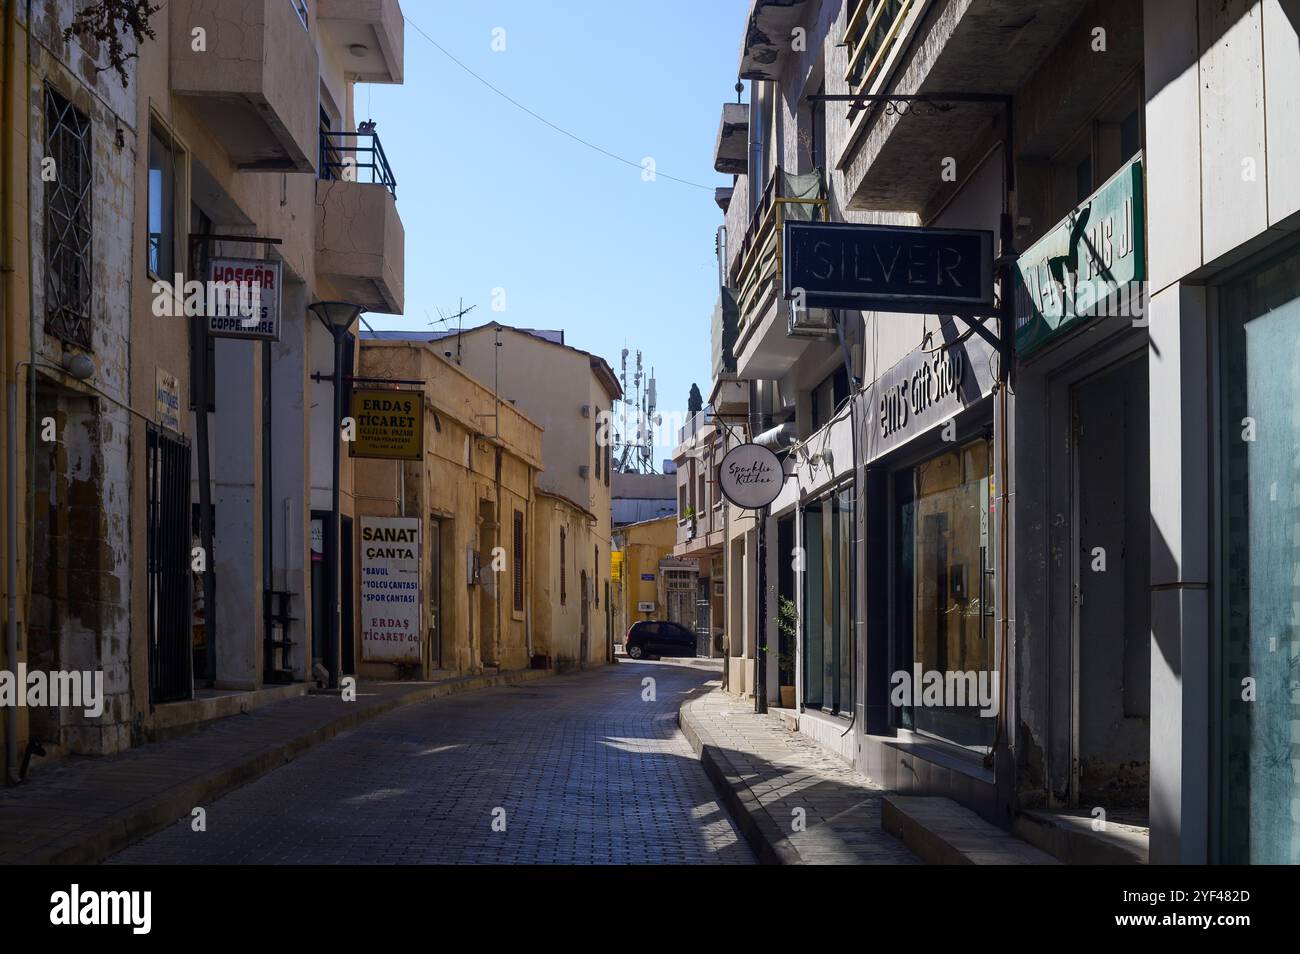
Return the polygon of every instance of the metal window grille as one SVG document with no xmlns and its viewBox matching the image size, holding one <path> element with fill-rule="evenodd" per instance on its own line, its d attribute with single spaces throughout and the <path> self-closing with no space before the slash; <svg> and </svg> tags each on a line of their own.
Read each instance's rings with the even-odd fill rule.
<svg viewBox="0 0 1300 954">
<path fill-rule="evenodd" d="M 50 334 L 88 349 L 91 345 L 92 249 L 92 227 L 91 206 L 92 190 L 91 125 L 88 117 L 48 85 L 45 89 L 46 157 L 53 160 L 52 175 L 45 180 L 46 329 Z"/>
</svg>

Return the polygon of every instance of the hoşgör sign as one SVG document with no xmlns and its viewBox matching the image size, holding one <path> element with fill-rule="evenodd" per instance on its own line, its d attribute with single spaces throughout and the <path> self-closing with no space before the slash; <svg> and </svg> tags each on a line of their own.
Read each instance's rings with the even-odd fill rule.
<svg viewBox="0 0 1300 954">
<path fill-rule="evenodd" d="M 234 258 L 213 258 L 210 263 L 207 313 L 206 317 L 208 334 L 213 336 L 278 341 L 280 337 L 281 291 L 282 264 L 277 261 Z"/>
<path fill-rule="evenodd" d="M 770 504 L 780 494 L 785 477 L 781 461 L 771 450 L 760 445 L 750 443 L 736 446 L 725 455 L 719 469 L 720 488 L 725 497 L 734 505 L 747 509 L 756 509 Z"/>
<path fill-rule="evenodd" d="M 1141 284 L 1145 279 L 1145 243 L 1141 157 L 1136 157 L 1123 167 L 1047 234 L 1018 257 L 1019 275 L 1016 299 L 1016 349 L 1021 353 L 1029 352 L 1087 319 L 1102 315 L 1118 316 L 1138 321 L 1146 320 Z"/>
<path fill-rule="evenodd" d="M 783 296 L 797 301 L 801 290 L 805 306 L 935 314 L 969 311 L 990 311 L 993 307 L 993 231 L 792 221 L 786 220 L 783 236 Z"/>
<path fill-rule="evenodd" d="M 421 460 L 423 456 L 423 392 L 414 390 L 354 389 L 352 399 L 352 416 L 355 423 L 355 430 L 351 444 L 352 457 L 387 459 Z"/>
<path fill-rule="evenodd" d="M 361 520 L 360 555 L 360 598 L 362 657 L 364 661 L 419 663 L 422 658 L 420 620 L 420 518 L 363 516 Z"/>
</svg>

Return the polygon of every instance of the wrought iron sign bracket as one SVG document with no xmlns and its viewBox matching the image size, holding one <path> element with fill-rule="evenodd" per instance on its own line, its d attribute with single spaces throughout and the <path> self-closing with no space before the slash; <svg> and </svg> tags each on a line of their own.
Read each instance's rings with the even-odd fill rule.
<svg viewBox="0 0 1300 954">
<path fill-rule="evenodd" d="M 926 107 L 927 115 L 946 113 L 961 103 L 1002 105 L 1005 125 L 1004 134 L 1004 154 L 1007 192 L 1015 190 L 1013 103 L 1013 96 L 1006 94 L 953 91 L 910 94 L 811 94 L 805 97 L 806 102 L 844 102 L 850 105 L 849 113 L 850 117 L 859 110 L 878 104 L 883 105 L 887 113 L 901 116 L 915 114 L 918 106 Z"/>
</svg>

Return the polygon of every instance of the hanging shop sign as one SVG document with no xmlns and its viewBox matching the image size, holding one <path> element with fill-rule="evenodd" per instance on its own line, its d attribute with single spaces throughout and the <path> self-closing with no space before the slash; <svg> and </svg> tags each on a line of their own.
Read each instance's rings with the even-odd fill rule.
<svg viewBox="0 0 1300 954">
<path fill-rule="evenodd" d="M 355 422 L 355 431 L 351 446 L 352 457 L 409 460 L 420 460 L 423 456 L 423 391 L 414 390 L 353 389 L 352 398 L 352 416 Z"/>
<path fill-rule="evenodd" d="M 420 518 L 364 516 L 360 518 L 361 527 L 360 548 L 360 594 L 362 657 L 364 661 L 419 663 L 422 657 L 420 614 Z"/>
<path fill-rule="evenodd" d="M 786 220 L 783 237 L 783 296 L 805 306 L 935 314 L 991 310 L 993 306 L 993 231 L 794 221 Z"/>
<path fill-rule="evenodd" d="M 1146 310 L 1141 288 L 1145 278 L 1145 246 L 1141 156 L 1130 161 L 1046 235 L 1019 256 L 1016 302 L 1016 349 L 1023 355 L 1090 318 L 1106 316 L 1144 322 Z"/>
<path fill-rule="evenodd" d="M 233 258 L 212 258 L 209 264 L 208 281 L 205 308 L 208 334 L 212 336 L 276 341 L 280 340 L 281 294 L 282 267 L 280 261 Z"/>
<path fill-rule="evenodd" d="M 780 494 L 785 477 L 781 461 L 770 449 L 757 444 L 747 443 L 732 448 L 723 459 L 719 469 L 719 482 L 723 495 L 734 505 L 747 509 L 756 509 L 770 504 Z"/>
<path fill-rule="evenodd" d="M 959 342 L 930 349 L 918 348 L 883 374 L 867 392 L 869 398 L 863 402 L 865 418 L 861 427 L 868 462 L 902 444 L 947 422 L 970 405 L 991 393 L 996 377 L 998 355 L 986 341 L 973 335 Z"/>
<path fill-rule="evenodd" d="M 176 432 L 180 432 L 180 389 L 178 379 L 171 373 L 160 367 L 156 367 L 156 390 L 155 394 L 157 423 L 161 426 Z"/>
</svg>

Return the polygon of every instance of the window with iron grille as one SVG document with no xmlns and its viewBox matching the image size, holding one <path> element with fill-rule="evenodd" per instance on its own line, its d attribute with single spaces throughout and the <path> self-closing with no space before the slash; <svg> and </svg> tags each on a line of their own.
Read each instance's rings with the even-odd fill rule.
<svg viewBox="0 0 1300 954">
<path fill-rule="evenodd" d="M 565 605 L 567 597 L 566 576 L 566 534 L 564 528 L 561 528 L 560 533 L 560 601 L 561 605 Z"/>
<path fill-rule="evenodd" d="M 513 582 L 514 610 L 521 613 L 524 608 L 524 517 L 521 511 L 515 510 L 513 514 Z"/>
<path fill-rule="evenodd" d="M 46 141 L 45 156 L 53 161 L 53 177 L 45 182 L 45 253 L 46 329 L 48 333 L 87 349 L 91 348 L 91 188 L 92 180 L 90 119 L 48 85 L 45 90 Z"/>
</svg>

